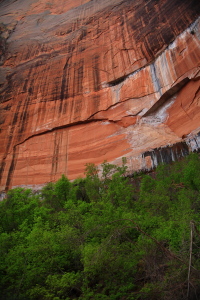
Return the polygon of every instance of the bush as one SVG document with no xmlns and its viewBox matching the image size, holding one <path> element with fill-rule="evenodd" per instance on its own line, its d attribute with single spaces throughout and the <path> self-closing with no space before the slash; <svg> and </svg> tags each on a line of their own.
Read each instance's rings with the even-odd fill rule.
<svg viewBox="0 0 200 300">
<path fill-rule="evenodd" d="M 29 190 L 15 189 L 9 191 L 6 199 L 0 203 L 0 286 L 1 292 L 0 299 L 5 300 L 19 299 L 48 300 L 70 299 L 90 300 L 94 299 L 137 300 L 147 299 L 152 300 L 175 300 L 188 299 L 199 298 L 200 274 L 200 257 L 199 253 L 200 241 L 200 161 L 197 154 L 192 154 L 182 161 L 171 165 L 161 166 L 156 170 L 155 174 L 141 174 L 136 178 L 126 178 L 126 168 L 125 164 L 120 167 L 104 162 L 101 167 L 101 174 L 95 165 L 89 164 L 86 169 L 86 179 L 76 179 L 72 184 L 64 175 L 57 182 L 46 185 L 38 195 Z M 188 269 L 190 254 L 192 258 L 190 273 Z"/>
</svg>

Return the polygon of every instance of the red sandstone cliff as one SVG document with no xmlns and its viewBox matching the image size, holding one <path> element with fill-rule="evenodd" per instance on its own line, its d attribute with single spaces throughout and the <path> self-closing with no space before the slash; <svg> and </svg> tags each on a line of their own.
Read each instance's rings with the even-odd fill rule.
<svg viewBox="0 0 200 300">
<path fill-rule="evenodd" d="M 152 167 L 160 161 L 173 160 L 192 149 L 198 149 L 200 145 L 200 138 L 197 134 L 200 126 L 200 0 L 108 0 L 28 0 L 0 0 L 0 98 L 0 182 L 1 190 L 18 185 L 35 185 L 57 180 L 63 172 L 71 179 L 83 175 L 85 164 L 91 162 L 99 164 L 105 160 L 119 164 L 121 157 L 127 157 L 130 171 Z"/>
</svg>

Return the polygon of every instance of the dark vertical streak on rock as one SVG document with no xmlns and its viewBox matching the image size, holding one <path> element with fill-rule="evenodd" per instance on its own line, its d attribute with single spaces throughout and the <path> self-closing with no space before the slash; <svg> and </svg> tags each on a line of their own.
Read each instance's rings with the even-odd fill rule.
<svg viewBox="0 0 200 300">
<path fill-rule="evenodd" d="M 52 176 L 55 176 L 57 172 L 58 164 L 59 153 L 60 141 L 60 137 L 58 132 L 55 132 L 54 145 L 54 149 L 52 159 L 52 168 L 51 172 Z"/>
<path fill-rule="evenodd" d="M 153 62 L 150 66 L 151 74 L 153 82 L 155 89 L 156 92 L 159 92 L 161 89 L 161 85 L 159 79 L 159 77 L 157 75 L 156 68 L 154 63 Z"/>
<path fill-rule="evenodd" d="M 98 64 L 99 56 L 97 55 L 96 54 L 93 58 L 93 77 L 94 91 L 99 91 L 101 86 L 100 85 L 99 67 L 99 62 Z"/>
<path fill-rule="evenodd" d="M 74 116 L 73 120 L 76 121 L 78 118 L 79 120 L 81 116 L 82 106 L 82 99 L 78 98 L 80 99 L 76 99 L 74 102 Z"/>
<path fill-rule="evenodd" d="M 20 126 L 18 132 L 20 134 L 24 132 L 26 128 L 28 121 L 29 112 L 28 114 L 29 109 L 29 105 L 31 102 L 31 100 L 29 96 L 28 95 L 26 102 L 24 106 L 23 112 L 21 113 L 20 120 Z"/>
<path fill-rule="evenodd" d="M 84 39 L 87 35 L 87 28 L 82 28 L 81 31 L 81 33 L 79 37 L 78 38 L 77 42 L 79 42 Z"/>
<path fill-rule="evenodd" d="M 12 140 L 15 127 L 16 124 L 18 120 L 19 111 L 21 106 L 21 102 L 23 101 L 19 101 L 18 105 L 17 106 L 16 110 L 14 114 L 13 120 L 11 126 L 10 133 L 9 131 L 9 136 L 6 149 L 6 152 L 7 154 L 10 147 L 11 142 Z"/>
<path fill-rule="evenodd" d="M 75 72 L 76 64 L 74 64 L 70 71 L 70 75 L 73 79 L 73 83 L 72 83 L 73 85 L 70 90 L 71 94 L 70 92 L 70 97 L 74 97 L 75 87 Z M 70 103 L 71 104 L 70 107 L 70 122 L 74 122 L 72 121 L 73 119 L 74 103 L 74 98 Z M 73 73 L 72 75 L 72 71 L 73 69 Z"/>
<path fill-rule="evenodd" d="M 48 102 L 44 101 L 40 111 L 40 114 L 38 120 L 38 124 L 44 123 L 45 121 L 45 117 L 47 110 L 46 108 L 47 104 L 47 103 Z"/>
<path fill-rule="evenodd" d="M 5 188 L 6 192 L 9 189 L 12 179 L 14 171 L 16 166 L 17 158 L 16 147 L 14 147 L 13 151 L 13 155 L 11 163 L 8 174 Z"/>
<path fill-rule="evenodd" d="M 151 45 L 150 47 L 151 43 L 153 44 L 153 42 L 152 40 L 150 44 L 147 37 L 145 38 L 144 39 L 142 46 L 144 49 L 143 48 L 143 53 L 145 53 L 145 51 L 148 55 L 149 56 L 145 55 L 145 58 L 148 60 L 152 60 L 154 57 L 152 49 Z"/>
<path fill-rule="evenodd" d="M 156 148 L 152 151 L 145 152 L 143 155 L 143 158 L 150 156 L 151 157 L 152 167 L 153 168 L 154 168 L 161 164 L 168 164 L 174 161 L 178 161 L 179 160 L 183 157 L 187 156 L 189 154 L 189 150 L 188 146 L 185 142 L 181 142 L 179 143 L 172 145 L 174 146 L 169 146 L 161 148 Z"/>
<path fill-rule="evenodd" d="M 67 108 L 67 102 L 65 101 L 62 112 L 64 113 L 62 114 L 66 114 Z"/>
<path fill-rule="evenodd" d="M 0 172 L 0 182 L 1 182 L 4 171 L 5 167 L 6 164 L 4 158 L 1 163 Z"/>
<path fill-rule="evenodd" d="M 63 108 L 63 103 L 65 98 L 66 100 L 69 96 L 70 97 L 69 85 L 70 75 L 71 66 L 70 65 L 70 59 L 72 58 L 73 52 L 75 48 L 76 47 L 72 44 L 68 46 L 68 52 L 69 56 L 67 57 L 66 62 L 63 69 L 62 81 L 61 85 L 60 100 L 59 110 L 59 114 L 61 114 L 61 112 L 66 113 L 67 108 L 67 104 L 65 102 L 64 109 Z"/>
<path fill-rule="evenodd" d="M 75 84 L 74 89 L 74 96 L 77 95 L 82 95 L 83 93 L 83 82 L 84 64 L 84 59 L 81 59 L 77 65 L 77 68 L 75 69 L 74 76 L 75 76 L 74 81 Z M 78 98 L 80 99 L 76 99 L 75 104 L 74 115 L 74 119 L 76 119 L 81 116 L 82 104 L 82 99 Z"/>
<path fill-rule="evenodd" d="M 21 102 L 20 100 L 18 104 L 15 112 L 14 115 L 12 122 L 11 127 L 9 134 L 8 140 L 6 146 L 5 154 L 6 156 L 8 152 L 11 144 L 12 138 L 13 140 L 13 135 L 16 123 L 17 123 L 18 119 L 19 112 L 22 100 Z M 5 167 L 6 163 L 5 161 L 5 157 L 4 157 L 1 163 L 0 174 L 0 181 L 1 181 Z"/>
<path fill-rule="evenodd" d="M 77 76 L 78 78 L 77 87 L 77 94 L 82 94 L 83 90 L 83 68 L 84 62 L 83 60 L 84 59 L 80 60 L 78 69 L 77 74 L 78 72 Z"/>
<path fill-rule="evenodd" d="M 33 68 L 34 67 L 30 67 L 27 78 L 26 77 L 25 82 L 23 86 L 23 92 L 27 92 L 28 84 L 30 80 Z"/>
<path fill-rule="evenodd" d="M 77 83 L 76 70 L 77 63 L 74 63 L 73 66 L 72 71 L 73 69 L 73 76 L 71 71 L 71 75 L 73 79 L 73 85 L 71 89 L 71 93 L 70 97 L 71 95 L 74 99 L 76 88 L 77 90 L 77 85 L 76 87 Z"/>
<path fill-rule="evenodd" d="M 63 112 L 62 111 L 63 104 L 63 100 L 68 97 L 68 84 L 66 84 L 69 79 L 69 69 L 68 71 L 69 67 L 68 65 L 70 58 L 69 56 L 66 60 L 65 67 L 64 65 L 63 71 L 61 87 L 60 100 L 59 113 Z"/>
<path fill-rule="evenodd" d="M 100 99 L 99 95 L 94 95 L 93 100 L 93 111 L 96 112 L 99 110 L 100 100 Z"/>
</svg>

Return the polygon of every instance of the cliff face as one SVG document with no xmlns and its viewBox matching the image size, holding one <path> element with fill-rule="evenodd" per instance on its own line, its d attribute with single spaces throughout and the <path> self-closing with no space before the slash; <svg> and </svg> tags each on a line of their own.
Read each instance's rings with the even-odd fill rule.
<svg viewBox="0 0 200 300">
<path fill-rule="evenodd" d="M 0 90 L 1 94 L 0 113 L 0 138 L 1 190 L 18 185 L 35 185 L 57 180 L 61 174 L 66 174 L 70 180 L 83 175 L 86 163 L 100 164 L 105 160 L 118 164 L 126 156 L 130 171 L 153 167 L 160 161 L 171 161 L 191 150 L 198 149 L 200 145 L 199 129 L 200 125 L 200 57 L 200 0 L 122 0 L 50 0 L 0 0 Z"/>
</svg>

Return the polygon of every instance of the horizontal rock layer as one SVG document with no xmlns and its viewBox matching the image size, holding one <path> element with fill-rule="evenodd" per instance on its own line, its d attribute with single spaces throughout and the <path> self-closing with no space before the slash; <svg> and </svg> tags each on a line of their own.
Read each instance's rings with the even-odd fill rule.
<svg viewBox="0 0 200 300">
<path fill-rule="evenodd" d="M 85 163 L 101 164 L 104 160 L 115 163 L 121 163 L 121 158 L 126 156 L 130 172 L 144 168 L 155 167 L 155 157 L 159 151 L 167 146 L 194 139 L 200 128 L 200 21 L 198 17 L 200 12 L 200 1 L 176 0 L 148 0 L 122 1 L 118 0 L 66 1 L 12 0 L 8 1 L 2 0 L 0 4 L 0 90 L 1 94 L 0 115 L 0 158 L 1 168 L 0 172 L 1 190 L 20 185 L 38 185 L 57 180 L 63 173 L 71 179 L 84 175 Z M 188 151 L 193 148 L 188 144 Z"/>
</svg>

